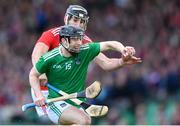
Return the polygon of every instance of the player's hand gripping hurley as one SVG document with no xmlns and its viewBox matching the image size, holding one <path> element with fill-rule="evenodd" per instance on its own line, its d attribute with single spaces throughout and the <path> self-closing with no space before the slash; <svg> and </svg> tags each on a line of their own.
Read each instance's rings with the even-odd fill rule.
<svg viewBox="0 0 180 126">
<path fill-rule="evenodd" d="M 108 111 L 108 107 L 107 106 L 95 105 L 91 105 L 78 99 L 70 99 L 70 100 L 79 105 L 87 112 L 89 116 L 94 117 L 100 117 L 106 115 Z M 68 94 L 60 90 L 49 84 L 46 84 L 47 87 L 62 95 L 66 95 Z M 95 81 L 94 83 L 96 83 Z"/>
<path fill-rule="evenodd" d="M 100 83 L 97 81 L 96 80 L 93 84 L 88 87 L 83 91 L 75 93 L 74 93 L 67 95 L 67 94 L 63 96 L 55 98 L 49 99 L 46 100 L 46 104 L 57 101 L 70 99 L 77 100 L 79 99 L 74 99 L 77 98 L 94 98 L 100 93 L 101 89 Z M 37 105 L 33 103 L 28 103 L 30 104 L 26 104 L 22 106 L 22 110 L 25 111 L 29 108 L 35 107 Z M 96 112 L 95 110 L 93 115 L 92 112 L 90 112 L 91 109 L 93 108 L 91 107 L 95 108 L 93 107 L 95 106 L 90 106 L 89 108 L 87 104 L 87 112 L 88 110 L 90 114 L 91 113 L 90 117 L 91 116 L 95 116 L 98 115 L 94 113 Z M 59 93 L 63 94 L 62 93 L 66 94 L 60 90 L 59 89 Z M 104 107 L 105 111 L 108 111 L 108 108 L 106 107 Z M 83 102 L 79 100 L 79 101 L 78 101 L 80 105 Z M 97 111 L 97 107 L 96 105 L 96 109 Z M 102 110 L 101 111 L 104 109 L 102 108 L 101 108 Z"/>
</svg>

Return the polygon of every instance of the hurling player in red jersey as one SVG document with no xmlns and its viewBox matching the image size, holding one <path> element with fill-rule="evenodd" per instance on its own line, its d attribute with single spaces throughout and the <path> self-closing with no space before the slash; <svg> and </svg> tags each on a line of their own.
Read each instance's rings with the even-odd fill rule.
<svg viewBox="0 0 180 126">
<path fill-rule="evenodd" d="M 34 49 L 32 53 L 32 62 L 34 66 L 35 64 L 42 55 L 51 50 L 57 47 L 58 47 L 60 38 L 59 37 L 59 32 L 61 28 L 61 26 L 59 27 L 53 28 L 44 32 L 43 33 L 36 43 Z M 87 25 L 89 17 L 88 18 L 88 13 L 86 9 L 78 5 L 70 5 L 66 11 L 66 13 L 64 17 L 64 21 L 66 25 L 72 25 L 80 27 L 85 30 L 86 30 Z M 94 60 L 94 62 L 98 65 L 104 70 L 110 70 L 122 67 L 124 65 L 120 58 L 119 59 L 115 58 L 111 59 L 105 56 L 104 54 L 100 53 Z M 45 107 L 39 108 L 41 107 L 36 107 L 36 110 L 39 116 L 42 116 L 46 114 L 46 109 Z M 129 47 L 125 47 L 124 52 L 123 50 L 122 55 L 126 53 L 127 55 L 127 51 L 135 52 L 134 48 L 127 46 Z M 83 44 L 87 43 L 92 42 L 90 38 L 89 37 L 85 35 L 83 39 Z M 46 87 L 41 86 L 42 93 L 43 93 L 46 98 L 48 94 L 48 91 Z M 44 76 L 40 76 L 40 79 L 41 83 L 46 83 L 47 81 L 46 75 L 42 75 Z M 31 90 L 33 99 L 34 101 L 36 98 L 36 97 L 33 91 L 34 90 Z"/>
</svg>

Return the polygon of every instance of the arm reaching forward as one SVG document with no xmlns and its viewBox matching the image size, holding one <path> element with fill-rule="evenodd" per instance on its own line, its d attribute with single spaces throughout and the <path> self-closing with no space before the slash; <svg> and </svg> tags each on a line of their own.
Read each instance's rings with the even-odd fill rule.
<svg viewBox="0 0 180 126">
<path fill-rule="evenodd" d="M 109 50 L 112 50 L 120 52 L 122 55 L 123 56 L 125 57 L 134 55 L 135 53 L 135 49 L 132 47 L 128 46 L 124 47 L 120 42 L 116 41 L 103 41 L 105 42 L 100 42 L 100 50 L 101 52 Z"/>
<path fill-rule="evenodd" d="M 105 56 L 105 55 L 101 53 L 94 59 L 95 63 L 99 65 L 103 70 L 112 70 L 120 68 L 124 66 L 124 65 L 128 65 L 137 64 L 142 62 L 141 59 L 142 58 L 138 58 L 132 55 L 136 54 L 135 53 L 135 49 L 133 47 L 129 46 L 124 47 L 120 42 L 114 41 L 104 41 L 106 42 L 101 42 L 100 45 L 100 51 L 103 52 L 101 51 L 114 50 L 120 52 L 122 56 L 122 58 L 109 58 Z"/>
<path fill-rule="evenodd" d="M 103 41 L 105 42 L 100 42 L 100 50 L 101 52 L 109 50 L 112 50 L 117 51 L 121 53 L 123 52 L 125 47 L 119 42 L 115 41 Z"/>
</svg>

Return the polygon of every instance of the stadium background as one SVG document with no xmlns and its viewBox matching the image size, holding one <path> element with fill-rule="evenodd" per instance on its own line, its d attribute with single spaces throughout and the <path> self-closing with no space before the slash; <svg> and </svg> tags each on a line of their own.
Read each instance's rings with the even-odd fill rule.
<svg viewBox="0 0 180 126">
<path fill-rule="evenodd" d="M 96 80 L 100 80 L 104 86 L 100 96 L 94 100 L 89 102 L 108 105 L 110 109 L 108 115 L 103 118 L 93 119 L 93 124 L 142 124 L 180 124 L 180 54 L 180 0 L 88 0 L 24 0 L 1 0 L 0 3 L 0 87 L 0 124 L 52 124 L 46 120 L 40 120 L 37 116 L 34 110 L 30 110 L 24 113 L 21 110 L 21 105 L 32 101 L 30 95 L 30 87 L 28 81 L 28 72 L 32 66 L 31 61 L 31 55 L 33 47 L 37 39 L 44 30 L 55 26 L 59 26 L 64 24 L 63 20 L 66 9 L 70 4 L 80 4 L 88 10 L 90 18 L 88 25 L 87 33 L 94 41 L 113 40 L 117 40 L 121 42 L 125 45 L 130 45 L 135 47 L 138 56 L 143 59 L 143 63 L 138 65 L 130 66 L 111 72 L 105 72 L 93 63 L 89 68 L 89 74 L 87 82 L 89 84 Z M 121 57 L 117 52 L 105 53 L 110 57 Z"/>
</svg>

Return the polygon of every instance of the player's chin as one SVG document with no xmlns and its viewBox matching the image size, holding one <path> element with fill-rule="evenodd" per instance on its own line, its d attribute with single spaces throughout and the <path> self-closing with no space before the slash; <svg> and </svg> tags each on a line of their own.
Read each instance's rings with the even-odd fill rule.
<svg viewBox="0 0 180 126">
<path fill-rule="evenodd" d="M 74 48 L 74 52 L 79 53 L 80 52 L 80 48 Z"/>
<path fill-rule="evenodd" d="M 80 51 L 75 51 L 75 53 L 79 53 L 81 51 L 79 50 Z"/>
<path fill-rule="evenodd" d="M 79 50 L 74 50 L 74 49 L 70 51 L 73 53 L 79 53 L 81 51 Z"/>
</svg>

